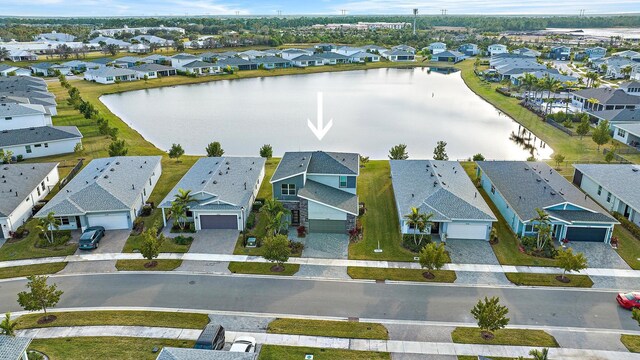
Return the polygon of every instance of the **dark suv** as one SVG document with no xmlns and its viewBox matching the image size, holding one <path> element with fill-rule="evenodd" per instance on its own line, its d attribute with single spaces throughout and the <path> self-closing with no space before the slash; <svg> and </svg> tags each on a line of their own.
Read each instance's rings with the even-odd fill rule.
<svg viewBox="0 0 640 360">
<path fill-rule="evenodd" d="M 85 250 L 96 249 L 98 246 L 98 244 L 103 237 L 105 233 L 104 227 L 100 226 L 96 226 L 92 227 L 88 227 L 83 233 L 80 238 L 79 243 L 79 248 Z"/>
<path fill-rule="evenodd" d="M 225 329 L 221 325 L 215 324 L 208 324 L 203 330 L 196 342 L 194 346 L 195 349 L 218 350 L 223 349 L 225 342 Z"/>
</svg>

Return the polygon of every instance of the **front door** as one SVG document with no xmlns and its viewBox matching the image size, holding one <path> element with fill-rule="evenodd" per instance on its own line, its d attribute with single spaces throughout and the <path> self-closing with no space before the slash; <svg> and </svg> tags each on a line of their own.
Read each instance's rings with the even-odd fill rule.
<svg viewBox="0 0 640 360">
<path fill-rule="evenodd" d="M 300 211 L 298 210 L 292 210 L 291 213 L 291 224 L 295 226 L 301 225 L 300 224 Z"/>
<path fill-rule="evenodd" d="M 630 207 L 627 205 L 625 205 L 624 213 L 624 217 L 628 219 L 629 219 L 630 215 Z"/>
<path fill-rule="evenodd" d="M 433 234 L 439 234 L 439 223 L 437 222 L 433 222 L 431 225 L 430 233 Z"/>
</svg>

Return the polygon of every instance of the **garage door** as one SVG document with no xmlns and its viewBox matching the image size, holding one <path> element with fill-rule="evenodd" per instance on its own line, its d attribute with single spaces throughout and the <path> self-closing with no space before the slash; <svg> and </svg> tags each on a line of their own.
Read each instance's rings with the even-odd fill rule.
<svg viewBox="0 0 640 360">
<path fill-rule="evenodd" d="M 462 224 L 450 223 L 447 227 L 447 238 L 452 239 L 467 239 L 486 240 L 487 236 L 487 226 L 484 224 Z"/>
<path fill-rule="evenodd" d="M 236 215 L 200 215 L 200 229 L 238 229 L 238 223 Z"/>
<path fill-rule="evenodd" d="M 346 233 L 346 221 L 342 220 L 327 220 L 309 219 L 309 232 L 322 233 Z"/>
<path fill-rule="evenodd" d="M 102 215 L 88 215 L 87 218 L 89 226 L 103 226 L 107 230 L 130 229 L 129 220 L 126 213 L 116 213 L 118 214 Z"/>
<path fill-rule="evenodd" d="M 607 228 L 588 228 L 572 227 L 568 227 L 566 237 L 570 241 L 577 241 L 600 242 L 604 242 L 607 232 Z"/>
</svg>

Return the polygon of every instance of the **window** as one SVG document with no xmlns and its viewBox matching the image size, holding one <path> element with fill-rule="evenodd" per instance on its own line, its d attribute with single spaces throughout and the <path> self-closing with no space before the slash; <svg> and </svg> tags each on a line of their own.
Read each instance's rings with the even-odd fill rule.
<svg viewBox="0 0 640 360">
<path fill-rule="evenodd" d="M 347 177 L 345 176 L 340 176 L 339 179 L 339 187 L 342 188 L 346 188 L 347 186 Z"/>
<path fill-rule="evenodd" d="M 42 147 L 42 144 L 36 144 L 33 146 L 37 148 Z"/>
<path fill-rule="evenodd" d="M 607 198 L 606 200 L 608 203 L 611 202 L 611 194 L 609 191 L 607 194 Z"/>
<path fill-rule="evenodd" d="M 44 143 L 44 147 L 47 148 L 48 148 L 48 143 Z"/>
<path fill-rule="evenodd" d="M 45 184 L 44 180 L 41 184 L 41 187 L 44 192 L 45 189 Z"/>
<path fill-rule="evenodd" d="M 296 188 L 295 184 L 282 184 L 281 189 L 282 196 L 283 195 L 296 195 Z"/>
<path fill-rule="evenodd" d="M 113 81 L 113 77 L 106 77 L 106 81 Z"/>
<path fill-rule="evenodd" d="M 534 225 L 532 224 L 526 224 L 525 227 L 525 232 L 528 233 L 533 232 L 534 230 Z"/>
<path fill-rule="evenodd" d="M 36 188 L 38 196 L 42 195 L 41 194 L 40 188 L 38 188 L 40 187 Z"/>
<path fill-rule="evenodd" d="M 12 120 L 12 117 L 5 117 L 5 120 Z"/>
<path fill-rule="evenodd" d="M 149 182 L 150 187 L 152 185 L 152 181 L 150 177 Z"/>
<path fill-rule="evenodd" d="M 32 153 L 32 150 L 30 145 L 26 145 L 25 148 L 26 153 Z"/>
<path fill-rule="evenodd" d="M 602 192 L 602 186 L 598 186 L 597 194 L 600 196 Z"/>
<path fill-rule="evenodd" d="M 495 186 L 493 185 L 491 185 L 491 190 L 490 190 L 492 194 L 495 194 Z"/>
<path fill-rule="evenodd" d="M 146 190 L 147 189 L 143 188 L 143 196 L 146 196 Z"/>
<path fill-rule="evenodd" d="M 625 137 L 626 135 L 626 131 L 620 128 L 618 128 L 617 131 L 617 135 L 621 137 Z"/>
<path fill-rule="evenodd" d="M 57 220 L 59 220 L 61 225 L 69 225 L 70 223 L 70 221 L 68 217 L 62 217 Z"/>
</svg>

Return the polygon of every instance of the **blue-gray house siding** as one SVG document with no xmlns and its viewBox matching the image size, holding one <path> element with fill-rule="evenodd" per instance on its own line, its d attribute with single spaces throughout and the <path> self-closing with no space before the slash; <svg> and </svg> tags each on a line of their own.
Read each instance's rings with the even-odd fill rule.
<svg viewBox="0 0 640 360">
<path fill-rule="evenodd" d="M 298 201 L 299 199 L 296 193 L 304 186 L 303 175 L 299 175 L 289 178 L 285 179 L 272 183 L 273 197 L 276 199 L 282 201 Z M 293 195 L 283 194 L 282 184 L 288 185 L 292 183 L 295 187 L 295 194 Z"/>
</svg>

